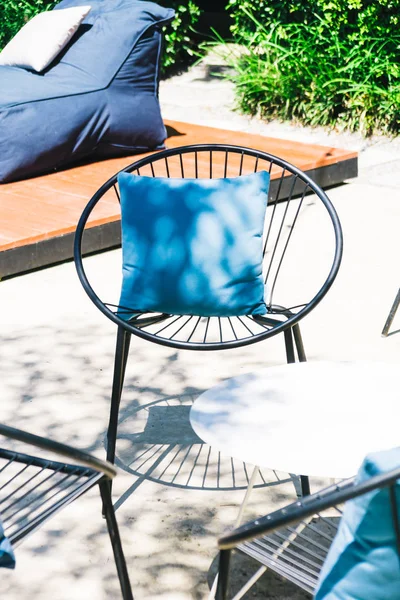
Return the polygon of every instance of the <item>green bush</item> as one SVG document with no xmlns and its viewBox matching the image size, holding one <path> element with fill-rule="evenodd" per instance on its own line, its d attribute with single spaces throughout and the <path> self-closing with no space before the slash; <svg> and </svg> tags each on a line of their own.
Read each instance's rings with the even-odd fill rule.
<svg viewBox="0 0 400 600">
<path fill-rule="evenodd" d="M 253 15 L 265 28 L 273 23 L 288 24 L 298 23 L 315 25 L 318 18 L 336 31 L 347 36 L 360 34 L 383 35 L 395 33 L 400 20 L 400 0 L 394 0 L 268 0 L 229 0 L 226 8 L 231 14 L 233 20 L 232 33 L 246 39 L 259 30 L 254 20 Z"/>
<path fill-rule="evenodd" d="M 231 0 L 229 5 L 236 8 L 236 18 L 233 28 L 235 39 L 247 49 L 231 56 L 231 63 L 236 73 L 232 77 L 236 85 L 238 104 L 245 113 L 258 114 L 263 118 L 293 119 L 308 125 L 339 126 L 368 135 L 377 132 L 395 134 L 400 132 L 400 38 L 397 22 L 400 11 L 400 0 L 382 0 L 373 4 L 360 0 L 319 0 L 302 2 L 303 19 L 299 18 L 299 5 L 283 0 L 278 6 L 274 0 L 262 7 L 261 18 L 259 9 L 256 17 L 251 8 L 256 2 Z M 278 13 L 285 17 L 286 22 L 275 20 Z M 290 23 L 289 14 L 296 16 Z"/>
<path fill-rule="evenodd" d="M 191 37 L 191 33 L 199 17 L 201 11 L 197 4 L 191 0 L 158 0 L 158 4 L 172 8 L 176 11 L 176 15 L 172 23 L 165 28 L 165 42 L 162 66 L 164 72 L 168 72 L 172 69 L 183 65 L 190 61 L 193 55 L 194 43 Z M 4 47 L 23 25 L 27 21 L 41 11 L 52 9 L 58 2 L 50 0 L 1 0 L 0 5 L 0 49 Z"/>
<path fill-rule="evenodd" d="M 163 73 L 167 73 L 191 62 L 194 55 L 195 44 L 193 38 L 194 27 L 201 13 L 199 6 L 191 0 L 184 3 L 180 0 L 157 0 L 159 5 L 172 8 L 176 11 L 175 17 L 171 24 L 164 28 L 165 41 L 162 68 Z"/>
<path fill-rule="evenodd" d="M 231 30 L 235 38 L 239 37 L 243 40 L 249 40 L 254 41 L 254 34 L 258 35 L 259 29 L 252 16 L 254 14 L 257 18 L 258 22 L 266 26 L 275 22 L 283 23 L 306 22 L 310 11 L 309 6 L 310 0 L 298 0 L 297 2 L 293 0 L 230 0 L 226 8 L 230 13 L 233 21 Z M 317 0 L 311 3 L 315 6 Z"/>
<path fill-rule="evenodd" d="M 58 3 L 54 1 L 44 0 L 2 0 L 0 3 L 0 48 L 3 48 L 8 42 L 28 20 L 40 12 L 51 9 Z"/>
</svg>

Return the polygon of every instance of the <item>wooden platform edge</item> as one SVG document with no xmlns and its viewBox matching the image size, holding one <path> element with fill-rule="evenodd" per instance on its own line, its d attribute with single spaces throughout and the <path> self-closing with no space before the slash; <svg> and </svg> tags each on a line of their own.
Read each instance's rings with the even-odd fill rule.
<svg viewBox="0 0 400 600">
<path fill-rule="evenodd" d="M 51 266 L 73 258 L 74 231 L 66 234 L 0 252 L 0 271 L 2 279 L 44 267 Z M 341 183 L 358 175 L 358 161 L 357 157 L 321 167 L 305 171 L 318 185 L 325 189 Z M 121 242 L 120 220 L 92 226 L 85 232 L 84 253 L 88 254 L 118 247 Z M 289 187 L 289 180 L 286 185 Z"/>
<path fill-rule="evenodd" d="M 45 267 L 50 267 L 63 262 L 73 259 L 73 249 L 75 233 L 73 232 L 23 246 L 10 249 L 0 253 L 0 271 L 3 279 L 9 277 L 25 273 Z M 121 243 L 121 234 L 120 221 L 114 221 L 87 229 L 85 233 L 84 250 L 85 255 L 104 250 L 107 250 L 119 247 Z"/>
</svg>

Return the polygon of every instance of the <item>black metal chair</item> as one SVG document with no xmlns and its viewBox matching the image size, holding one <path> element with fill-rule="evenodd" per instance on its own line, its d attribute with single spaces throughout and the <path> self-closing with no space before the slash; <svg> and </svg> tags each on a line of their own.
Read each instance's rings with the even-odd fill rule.
<svg viewBox="0 0 400 600">
<path fill-rule="evenodd" d="M 284 160 L 257 150 L 234 146 L 212 144 L 189 146 L 159 152 L 137 161 L 123 170 L 141 176 L 191 178 L 220 178 L 240 176 L 263 170 L 271 174 L 271 182 L 264 231 L 263 267 L 265 282 L 268 287 L 268 316 L 243 316 L 224 318 L 206 318 L 167 314 L 142 314 L 126 321 L 117 315 L 118 308 L 110 299 L 118 296 L 114 291 L 108 298 L 101 298 L 93 288 L 85 271 L 83 256 L 86 233 L 90 239 L 90 220 L 100 204 L 119 197 L 117 174 L 107 181 L 96 193 L 85 208 L 77 226 L 74 248 L 75 263 L 80 280 L 86 292 L 97 307 L 118 326 L 110 416 L 107 439 L 107 459 L 114 463 L 119 408 L 130 344 L 132 334 L 148 341 L 179 349 L 210 351 L 237 348 L 267 339 L 280 333 L 284 334 L 287 362 L 293 362 L 306 360 L 298 322 L 315 308 L 330 288 L 338 272 L 342 254 L 342 231 L 335 209 L 322 189 L 306 174 Z M 307 217 L 311 206 L 318 210 L 319 217 L 309 232 L 301 233 L 302 223 Z M 306 283 L 307 278 L 302 275 L 310 269 L 313 273 L 311 284 Z M 303 478 L 304 492 L 309 491 L 307 481 Z M 322 257 L 326 259 L 322 270 L 319 262 Z M 326 233 L 321 237 L 320 230 L 324 225 Z"/>
<path fill-rule="evenodd" d="M 391 514 L 393 533 L 400 561 L 400 536 L 398 503 L 395 487 L 400 479 L 400 466 L 393 470 L 358 483 L 352 478 L 338 483 L 242 526 L 221 537 L 217 542 L 220 549 L 218 585 L 215 596 L 216 600 L 239 599 L 252 587 L 268 568 L 312 595 L 315 591 L 319 577 L 333 539 L 337 532 L 343 509 L 343 503 L 378 489 L 388 488 L 388 509 Z M 240 590 L 230 590 L 231 566 L 231 554 L 236 550 L 252 558 L 261 566 L 248 581 L 244 583 Z M 357 593 L 356 598 L 366 597 Z M 400 562 L 398 582 L 400 586 Z"/>
<path fill-rule="evenodd" d="M 122 593 L 123 600 L 133 600 L 128 574 L 117 523 L 112 503 L 110 482 L 117 472 L 112 465 L 81 451 L 63 444 L 4 425 L 0 423 L 0 434 L 6 438 L 39 449 L 45 450 L 48 454 L 61 456 L 68 459 L 68 463 L 23 453 L 19 450 L 0 448 L 0 516 L 3 523 L 5 533 L 15 549 L 26 537 L 34 532 L 56 513 L 81 496 L 94 486 L 98 484 Z"/>
</svg>

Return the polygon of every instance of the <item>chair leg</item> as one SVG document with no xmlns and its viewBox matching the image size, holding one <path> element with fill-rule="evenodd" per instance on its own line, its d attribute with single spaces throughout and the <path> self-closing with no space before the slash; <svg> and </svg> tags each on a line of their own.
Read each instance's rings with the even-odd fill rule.
<svg viewBox="0 0 400 600">
<path fill-rule="evenodd" d="M 308 476 L 301 475 L 300 478 L 301 487 L 302 497 L 310 495 L 310 485 Z"/>
<path fill-rule="evenodd" d="M 293 338 L 295 342 L 298 356 L 300 362 L 306 362 L 306 357 L 303 344 L 299 325 L 297 324 L 292 327 L 284 332 L 285 336 L 285 343 L 287 359 L 288 363 L 295 363 L 295 356 Z M 300 477 L 302 496 L 310 495 L 310 485 L 308 476 L 301 475 Z"/>
<path fill-rule="evenodd" d="M 114 558 L 120 583 L 123 600 L 133 600 L 133 596 L 130 583 L 128 572 L 120 538 L 119 531 L 112 502 L 109 483 L 106 479 L 99 482 L 100 492 L 103 504 L 103 509 L 113 550 Z"/>
<path fill-rule="evenodd" d="M 400 304 L 400 289 L 399 289 L 386 321 L 384 327 L 382 331 L 382 337 L 387 337 L 389 334 L 389 330 L 390 328 L 396 313 Z"/>
<path fill-rule="evenodd" d="M 293 326 L 293 334 L 297 352 L 298 356 L 299 362 L 306 362 L 307 360 L 305 353 L 302 337 L 299 324 L 298 323 Z"/>
<path fill-rule="evenodd" d="M 293 341 L 292 328 L 291 328 L 284 330 L 285 346 L 287 359 L 287 363 L 295 363 L 295 357 L 294 346 Z"/>
<path fill-rule="evenodd" d="M 219 557 L 219 570 L 217 590 L 215 596 L 215 600 L 226 600 L 228 591 L 229 579 L 229 570 L 231 554 L 231 550 L 221 550 Z"/>
<path fill-rule="evenodd" d="M 115 452 L 117 432 L 119 407 L 122 391 L 130 345 L 131 334 L 121 327 L 118 327 L 114 368 L 109 424 L 107 434 L 107 460 L 113 464 L 115 460 Z"/>
</svg>

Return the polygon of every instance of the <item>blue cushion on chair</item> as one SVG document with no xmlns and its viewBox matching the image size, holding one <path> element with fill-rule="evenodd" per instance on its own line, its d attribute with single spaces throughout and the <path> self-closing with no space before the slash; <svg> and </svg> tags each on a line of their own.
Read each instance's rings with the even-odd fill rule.
<svg viewBox="0 0 400 600">
<path fill-rule="evenodd" d="M 389 490 L 387 489 L 376 490 L 347 502 L 344 511 L 337 534 L 333 542 L 322 570 L 315 595 L 315 600 L 398 600 L 400 596 L 400 558 L 396 545 L 396 540 L 390 505 Z M 357 480 L 363 481 L 375 475 L 389 471 L 400 465 L 400 448 L 368 455 L 358 473 Z M 395 486 L 397 502 L 397 511 L 400 516 L 400 483 Z"/>
<path fill-rule="evenodd" d="M 121 199 L 122 244 L 123 256 L 123 279 L 119 315 L 127 319 L 135 312 L 157 312 L 206 316 L 228 316 L 266 313 L 262 272 L 262 237 L 270 176 L 266 171 L 240 177 L 220 179 L 180 179 L 156 178 L 120 173 L 118 177 Z"/>
<path fill-rule="evenodd" d="M 13 550 L 10 541 L 5 537 L 3 527 L 0 521 L 0 567 L 13 568 L 15 567 L 15 559 Z"/>
</svg>

